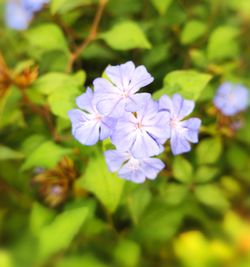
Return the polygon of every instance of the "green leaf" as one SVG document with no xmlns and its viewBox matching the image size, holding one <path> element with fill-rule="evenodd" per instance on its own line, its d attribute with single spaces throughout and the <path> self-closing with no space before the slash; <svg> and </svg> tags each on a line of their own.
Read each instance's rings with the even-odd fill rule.
<svg viewBox="0 0 250 267">
<path fill-rule="evenodd" d="M 144 185 L 140 185 L 140 186 L 135 188 L 131 193 L 132 194 L 127 195 L 127 203 L 129 211 L 134 222 L 137 223 L 145 209 L 148 205 L 152 197 L 152 196 L 149 189 Z"/>
<path fill-rule="evenodd" d="M 173 174 L 175 178 L 181 182 L 186 183 L 190 183 L 193 179 L 193 169 L 191 164 L 184 158 L 180 156 L 178 156 L 174 158 L 173 167 Z"/>
<path fill-rule="evenodd" d="M 107 265 L 99 260 L 96 256 L 88 253 L 89 254 L 85 253 L 87 254 L 80 253 L 80 255 L 72 256 L 66 256 L 62 257 L 56 267 L 92 267 L 110 267 L 110 265 Z"/>
<path fill-rule="evenodd" d="M 188 194 L 188 188 L 186 185 L 180 184 L 169 184 L 164 192 L 164 197 L 165 203 L 169 204 L 170 205 L 178 205 L 182 203 L 186 198 Z"/>
<path fill-rule="evenodd" d="M 23 158 L 24 156 L 21 152 L 17 151 L 14 150 L 8 147 L 1 145 L 0 146 L 0 160 L 18 160 Z"/>
<path fill-rule="evenodd" d="M 164 15 L 172 2 L 172 0 L 151 0 L 151 2 L 152 4 L 159 13 L 160 15 Z"/>
<path fill-rule="evenodd" d="M 104 40 L 111 48 L 118 50 L 128 50 L 136 48 L 146 49 L 150 49 L 151 45 L 144 33 L 141 29 L 139 25 L 137 23 L 130 21 L 124 21 L 114 26 L 108 31 L 99 35 L 100 38 Z"/>
<path fill-rule="evenodd" d="M 124 179 L 118 178 L 116 174 L 110 172 L 107 167 L 104 158 L 103 154 L 99 154 L 95 157 L 90 159 L 88 164 L 84 175 L 79 182 L 82 186 L 96 195 L 96 196 L 102 203 L 110 212 L 114 212 L 119 204 L 124 184 Z"/>
<path fill-rule="evenodd" d="M 33 152 L 36 148 L 44 142 L 46 141 L 46 137 L 42 135 L 36 134 L 35 135 L 31 135 L 25 139 L 24 139 L 22 143 L 21 150 L 25 155 L 25 156 L 29 156 L 29 154 Z"/>
<path fill-rule="evenodd" d="M 41 229 L 52 220 L 55 215 L 55 213 L 51 210 L 43 206 L 36 202 L 33 205 L 30 217 L 30 225 L 31 231 L 35 236 L 39 235 Z"/>
<path fill-rule="evenodd" d="M 65 148 L 60 146 L 56 144 L 51 141 L 46 141 L 39 146 L 31 153 L 22 166 L 21 170 L 26 170 L 31 168 L 34 167 L 40 167 L 51 168 L 55 166 L 63 156 L 68 155 L 71 153 L 71 149 Z"/>
<path fill-rule="evenodd" d="M 206 31 L 206 25 L 202 22 L 198 20 L 192 20 L 187 23 L 182 31 L 180 36 L 182 45 L 183 44 L 189 44 L 193 42 L 202 36 L 203 36 Z"/>
<path fill-rule="evenodd" d="M 215 178 L 215 177 L 218 173 L 218 169 L 217 167 L 207 166 L 200 166 L 197 170 L 195 174 L 195 179 L 194 177 L 195 182 L 200 183 L 202 183 L 210 181 Z"/>
<path fill-rule="evenodd" d="M 81 93 L 79 89 L 75 87 L 63 87 L 59 92 L 59 90 L 50 95 L 48 99 L 49 104 L 51 108 L 52 113 L 63 118 L 69 119 L 68 115 L 68 111 L 73 108 L 75 107 L 75 101 L 76 97 L 80 95 L 80 93 Z"/>
<path fill-rule="evenodd" d="M 139 239 L 143 241 L 148 240 L 152 241 L 153 240 L 159 241 L 166 240 L 172 237 L 177 231 L 182 219 L 183 215 L 183 211 L 180 206 L 177 210 L 176 207 L 172 208 L 168 207 L 165 203 L 159 200 L 152 202 L 142 215 L 140 221 L 136 226 L 134 231 L 134 235 Z"/>
<path fill-rule="evenodd" d="M 9 88 L 5 95 L 3 95 L 0 99 L 0 129 L 6 126 L 11 125 L 19 126 L 23 127 L 25 123 L 24 124 L 23 114 L 20 109 L 19 105 L 20 105 L 21 94 L 19 90 L 17 88 L 13 87 Z"/>
<path fill-rule="evenodd" d="M 229 208 L 229 204 L 227 200 L 224 196 L 222 191 L 220 190 L 218 186 L 210 184 L 211 185 L 203 185 L 197 186 L 196 191 L 195 189 L 195 194 L 198 200 L 202 203 L 213 208 L 215 208 L 221 210 L 225 210 Z"/>
<path fill-rule="evenodd" d="M 39 253 L 40 259 L 44 259 L 53 254 L 63 249 L 67 248 L 70 244 L 72 240 L 79 230 L 85 220 L 87 216 L 88 211 L 89 210 L 85 207 L 75 209 L 66 211 L 57 216 L 50 224 L 46 226 L 40 231 L 39 238 Z"/>
<path fill-rule="evenodd" d="M 46 24 L 42 24 L 33 28 L 29 29 L 26 34 L 26 37 L 28 41 L 33 48 L 34 49 L 36 49 L 36 53 L 41 53 L 52 50 L 59 50 L 63 51 L 68 54 L 69 52 L 66 40 L 62 31 L 56 24 L 48 23 Z"/>
<path fill-rule="evenodd" d="M 0 252 L 0 266 L 3 267 L 11 267 L 15 266 L 13 264 L 12 256 L 8 251 L 1 249 Z"/>
<path fill-rule="evenodd" d="M 222 143 L 220 138 L 207 138 L 199 143 L 196 149 L 196 154 L 197 160 L 199 164 L 211 164 L 216 162 L 219 158 L 221 154 L 222 150 Z"/>
<path fill-rule="evenodd" d="M 244 150 L 244 148 L 238 145 L 234 144 L 230 146 L 227 152 L 226 157 L 228 162 L 234 169 L 239 170 L 244 170 L 244 169 L 249 163 L 249 153 L 248 149 Z"/>
<path fill-rule="evenodd" d="M 53 72 L 46 74 L 42 76 L 33 84 L 32 89 L 36 90 L 42 94 L 46 95 L 50 95 L 56 91 L 60 92 L 63 88 L 81 88 L 83 85 L 86 79 L 86 74 L 84 71 L 80 71 L 75 74 L 71 75 L 69 75 L 62 73 Z"/>
<path fill-rule="evenodd" d="M 78 7 L 85 5 L 93 4 L 94 3 L 98 1 L 94 0 L 76 0 L 72 1 L 64 0 L 52 0 L 50 4 L 50 8 L 51 12 L 53 15 L 57 13 L 63 14 L 68 12 Z"/>
<path fill-rule="evenodd" d="M 164 81 L 163 80 L 164 85 L 162 89 L 157 91 L 152 95 L 156 99 L 160 98 L 163 94 L 173 95 L 174 93 L 178 93 L 182 95 L 183 97 L 188 99 L 197 100 L 208 83 L 212 77 L 211 75 L 207 74 L 200 73 L 196 71 L 192 70 L 178 70 L 180 71 L 175 71 L 171 72 L 165 76 Z"/>
<path fill-rule="evenodd" d="M 117 261 L 117 266 L 132 267 L 134 267 L 138 266 L 140 255 L 141 252 L 140 247 L 138 244 L 131 240 L 126 239 L 122 239 L 115 248 L 114 252 L 114 256 L 116 263 Z M 129 258 L 128 256 L 129 254 Z"/>
<path fill-rule="evenodd" d="M 237 37 L 239 33 L 238 29 L 228 26 L 220 26 L 214 30 L 210 36 L 210 38 L 208 44 L 207 51 L 209 60 L 215 60 L 232 59 L 237 57 L 239 53 L 239 45 L 236 38 Z"/>
</svg>

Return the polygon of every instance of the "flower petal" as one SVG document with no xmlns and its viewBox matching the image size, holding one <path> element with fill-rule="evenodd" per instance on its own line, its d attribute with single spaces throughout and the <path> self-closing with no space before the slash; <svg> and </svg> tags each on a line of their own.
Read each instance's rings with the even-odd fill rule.
<svg viewBox="0 0 250 267">
<path fill-rule="evenodd" d="M 68 111 L 68 114 L 71 120 L 72 124 L 72 133 L 75 138 L 81 143 L 85 145 L 91 145 L 95 144 L 98 140 L 99 138 L 99 134 L 100 122 L 99 122 L 95 120 L 90 120 L 87 115 L 83 112 L 79 110 L 75 109 Z"/>
<path fill-rule="evenodd" d="M 174 117 L 179 119 L 180 120 L 187 116 L 188 115 L 193 111 L 194 107 L 195 106 L 194 101 L 190 100 L 186 100 L 182 98 L 182 96 L 178 94 L 174 94 L 172 99 L 173 101 L 173 109 Z"/>
<path fill-rule="evenodd" d="M 135 119 L 133 115 L 134 114 L 128 113 L 124 119 L 118 120 L 116 127 L 114 131 L 111 136 L 111 140 L 118 150 L 123 151 L 128 151 L 134 142 L 136 134 L 136 129 L 135 124 L 133 120 L 135 120 Z"/>
<path fill-rule="evenodd" d="M 191 150 L 191 147 L 189 143 L 185 138 L 183 135 L 179 134 L 174 131 L 172 131 L 172 135 L 170 141 L 171 149 L 174 155 L 176 155 L 180 154 L 185 153 Z"/>
<path fill-rule="evenodd" d="M 154 139 L 147 133 L 145 131 L 137 130 L 135 136 L 135 140 L 131 147 L 131 152 L 134 157 L 138 159 L 152 156 L 157 155 L 160 153 L 161 153 L 161 148 L 160 143 L 159 145 L 155 139 Z"/>
<path fill-rule="evenodd" d="M 130 94 L 133 94 L 140 90 L 140 88 L 144 87 L 149 84 L 153 82 L 154 79 L 153 78 L 151 75 L 146 69 L 143 65 L 139 66 L 138 66 L 133 73 L 132 78 L 131 76 L 131 81 L 129 87 L 130 85 L 130 91 L 129 89 Z"/>
<path fill-rule="evenodd" d="M 116 66 L 108 66 L 105 71 L 107 75 L 110 79 L 113 84 L 117 86 L 120 90 L 123 90 L 128 91 L 130 81 L 132 76 L 135 69 L 134 63 L 131 61 L 130 61 L 123 64 Z"/>
<path fill-rule="evenodd" d="M 76 98 L 76 103 L 78 107 L 90 113 L 94 112 L 92 104 L 93 97 L 93 93 L 92 89 L 88 87 L 85 93 L 84 93 Z"/>
<path fill-rule="evenodd" d="M 129 159 L 129 153 L 125 152 L 120 152 L 116 150 L 108 150 L 104 152 L 105 159 L 109 169 L 111 172 L 115 172 L 118 171 L 123 163 L 124 162 Z"/>
<path fill-rule="evenodd" d="M 148 93 L 137 93 L 139 94 L 135 94 L 128 97 L 126 102 L 125 109 L 126 111 L 130 112 L 134 112 L 138 111 L 138 110 L 143 108 L 144 106 L 148 101 L 151 97 L 152 96 Z"/>
<path fill-rule="evenodd" d="M 68 115 L 71 121 L 72 125 L 72 127 L 77 127 L 79 123 L 80 124 L 85 122 L 89 119 L 88 118 L 84 112 L 77 109 L 73 109 L 69 111 L 68 110 Z"/>
<path fill-rule="evenodd" d="M 187 120 L 181 122 L 181 125 L 186 128 L 186 130 L 184 134 L 185 138 L 189 141 L 193 143 L 197 143 L 198 141 L 198 137 L 199 129 L 201 124 L 201 120 L 197 118 L 191 118 Z"/>
<path fill-rule="evenodd" d="M 93 145 L 97 143 L 99 139 L 99 133 L 100 123 L 96 121 L 92 120 L 93 121 L 87 121 L 84 123 L 83 123 L 76 128 L 73 133 L 74 137 L 81 143 L 89 146 Z"/>
<path fill-rule="evenodd" d="M 141 167 L 146 177 L 150 179 L 155 179 L 160 171 L 164 169 L 165 165 L 160 159 L 156 158 L 146 158 L 148 159 L 143 159 L 142 162 Z"/>
<path fill-rule="evenodd" d="M 168 138 L 170 138 L 171 132 L 170 125 L 169 127 L 170 116 L 169 112 L 163 111 L 156 113 L 155 117 L 150 120 L 146 120 L 146 123 L 144 122 L 145 120 L 143 120 L 143 125 L 144 125 L 143 129 L 149 133 L 150 135 L 156 139 L 160 139 L 161 140 L 161 144 L 165 143 Z"/>
<path fill-rule="evenodd" d="M 132 158 L 119 170 L 118 175 L 122 178 L 126 180 L 132 181 L 136 183 L 142 183 L 145 181 L 145 177 L 146 178 L 144 173 L 140 167 L 141 166 L 134 166 L 138 164 L 137 163 L 136 160 Z"/>
<path fill-rule="evenodd" d="M 164 110 L 169 111 L 172 115 L 173 109 L 173 104 L 172 100 L 169 96 L 165 95 L 163 95 L 159 100 L 159 110 Z"/>
<path fill-rule="evenodd" d="M 126 101 L 125 99 L 116 95 L 113 95 L 109 97 L 111 98 L 105 98 L 102 100 L 101 100 L 98 102 L 96 107 L 98 111 L 102 114 L 106 116 L 111 116 L 115 118 L 119 118 L 122 117 L 125 111 L 125 107 Z"/>
<path fill-rule="evenodd" d="M 114 118 L 108 117 L 104 117 L 101 122 L 100 131 L 100 140 L 103 140 L 111 136 L 112 133 L 116 126 L 117 120 Z"/>
</svg>

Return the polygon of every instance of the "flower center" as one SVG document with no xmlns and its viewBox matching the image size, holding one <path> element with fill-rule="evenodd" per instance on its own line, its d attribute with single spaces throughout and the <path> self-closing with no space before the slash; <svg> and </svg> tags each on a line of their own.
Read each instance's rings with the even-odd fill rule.
<svg viewBox="0 0 250 267">
<path fill-rule="evenodd" d="M 127 98 L 128 96 L 128 91 L 125 91 L 124 88 L 121 94 L 121 95 L 123 98 Z"/>
<path fill-rule="evenodd" d="M 172 128 L 176 129 L 179 128 L 179 120 L 175 118 L 176 119 L 172 119 L 170 122 L 171 129 Z"/>
<path fill-rule="evenodd" d="M 132 160 L 131 158 L 128 164 L 129 169 L 133 170 L 137 170 L 138 169 L 140 165 L 140 161 L 132 158 Z"/>
<path fill-rule="evenodd" d="M 137 122 L 136 124 L 136 128 L 139 129 L 143 128 L 142 127 L 142 123 L 141 122 Z"/>
<path fill-rule="evenodd" d="M 98 114 L 96 114 L 95 120 L 97 121 L 101 121 L 102 120 L 102 116 Z"/>
</svg>

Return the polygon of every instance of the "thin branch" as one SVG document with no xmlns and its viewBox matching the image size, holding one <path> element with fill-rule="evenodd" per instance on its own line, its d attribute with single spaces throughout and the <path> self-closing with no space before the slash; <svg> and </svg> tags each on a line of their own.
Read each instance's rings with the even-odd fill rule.
<svg viewBox="0 0 250 267">
<path fill-rule="evenodd" d="M 15 188 L 11 186 L 5 181 L 0 177 L 0 193 L 2 190 L 2 193 L 9 193 L 14 196 L 18 199 L 18 203 L 20 204 L 22 203 L 25 207 L 30 208 L 32 202 L 30 198 L 25 194 L 19 191 Z"/>
<path fill-rule="evenodd" d="M 32 101 L 29 98 L 25 90 L 25 89 L 20 88 L 20 90 L 22 94 L 23 103 L 30 108 L 30 110 L 39 115 L 46 123 L 55 141 L 60 141 L 60 137 L 57 133 L 54 127 L 54 126 L 51 115 L 50 116 L 49 108 L 46 106 L 41 107 L 34 105 Z"/>
<path fill-rule="evenodd" d="M 66 71 L 69 72 L 70 72 L 75 61 L 80 55 L 85 48 L 94 40 L 95 40 L 98 30 L 99 25 L 104 11 L 106 5 L 108 1 L 109 0 L 99 0 L 99 4 L 89 33 L 87 37 L 82 43 L 81 45 L 76 48 L 74 52 L 72 52 L 68 63 Z"/>
</svg>

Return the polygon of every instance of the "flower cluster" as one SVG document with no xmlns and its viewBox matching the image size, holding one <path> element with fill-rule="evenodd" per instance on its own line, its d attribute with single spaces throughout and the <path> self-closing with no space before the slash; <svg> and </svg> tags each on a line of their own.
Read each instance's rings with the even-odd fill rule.
<svg viewBox="0 0 250 267">
<path fill-rule="evenodd" d="M 116 66 L 108 66 L 105 71 L 108 79 L 98 78 L 94 80 L 94 93 L 91 88 L 87 88 L 86 92 L 76 99 L 76 103 L 79 109 L 70 110 L 68 113 L 72 123 L 72 132 L 75 138 L 81 143 L 85 145 L 93 145 L 99 140 L 103 140 L 109 137 L 116 150 L 109 150 L 105 152 L 106 161 L 110 171 L 113 172 L 118 171 L 119 177 L 139 183 L 144 182 L 146 178 L 151 179 L 155 179 L 157 175 L 164 167 L 164 163 L 159 159 L 152 157 L 158 155 L 164 151 L 163 145 L 170 138 L 171 149 L 174 155 L 188 152 L 191 148 L 190 143 L 198 143 L 198 133 L 201 122 L 199 118 L 182 119 L 193 111 L 194 107 L 194 102 L 189 100 L 184 100 L 180 95 L 176 94 L 171 98 L 166 95 L 162 96 L 159 101 L 154 101 L 149 93 L 138 93 L 139 89 L 153 82 L 153 77 L 149 74 L 144 66 L 135 67 L 134 63 L 130 61 L 126 63 Z"/>
<path fill-rule="evenodd" d="M 247 109 L 249 100 L 249 94 L 248 89 L 241 85 L 237 84 L 233 84 L 229 82 L 225 82 L 220 86 L 214 99 L 214 104 L 224 115 L 228 116 L 232 116 L 246 109 Z"/>
<path fill-rule="evenodd" d="M 11 28 L 13 29 L 20 30 L 24 30 L 28 28 L 29 24 L 33 17 L 34 13 L 42 9 L 43 5 L 49 2 L 49 0 L 8 0 L 6 6 L 5 17 L 6 25 Z"/>
</svg>

